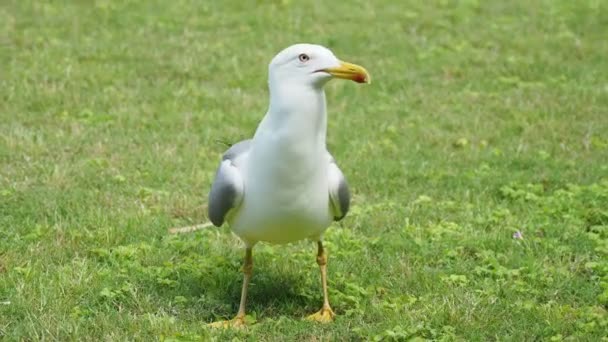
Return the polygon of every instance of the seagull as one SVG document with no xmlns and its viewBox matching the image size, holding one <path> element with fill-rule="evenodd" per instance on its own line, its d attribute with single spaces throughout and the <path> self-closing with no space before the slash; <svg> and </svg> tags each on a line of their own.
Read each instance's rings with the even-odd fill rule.
<svg viewBox="0 0 608 342">
<path fill-rule="evenodd" d="M 344 218 L 349 209 L 350 193 L 346 179 L 326 145 L 327 118 L 324 86 L 333 78 L 350 80 L 360 83 L 370 83 L 370 76 L 362 66 L 341 61 L 328 49 L 320 45 L 306 44 L 297 44 L 286 48 L 274 57 L 269 65 L 268 80 L 270 96 L 268 110 L 258 127 L 252 139 L 244 140 L 232 145 L 223 155 L 209 194 L 208 205 L 208 216 L 213 225 L 220 227 L 226 221 L 232 230 L 245 243 L 244 276 L 239 309 L 235 319 L 211 323 L 212 327 L 240 327 L 245 326 L 247 292 L 253 269 L 252 248 L 259 242 L 283 244 L 305 239 L 317 242 L 318 251 L 316 260 L 320 268 L 323 297 L 323 307 L 317 312 L 307 317 L 311 320 L 326 323 L 333 321 L 335 315 L 329 304 L 327 285 L 327 254 L 323 245 L 323 234 L 333 221 L 338 221 Z"/>
</svg>

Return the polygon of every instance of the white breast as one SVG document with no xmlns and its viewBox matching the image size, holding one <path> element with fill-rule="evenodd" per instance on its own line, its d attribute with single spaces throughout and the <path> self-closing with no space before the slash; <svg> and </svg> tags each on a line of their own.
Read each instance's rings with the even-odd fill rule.
<svg viewBox="0 0 608 342">
<path fill-rule="evenodd" d="M 308 144 L 292 143 L 283 139 L 279 135 L 273 134 L 262 137 L 258 136 L 245 164 L 245 193 L 242 206 L 231 224 L 233 231 L 248 243 L 263 241 L 275 243 L 287 243 L 311 237 L 318 237 L 330 225 L 332 218 L 330 211 L 327 170 L 328 165 L 325 148 Z"/>
<path fill-rule="evenodd" d="M 250 245 L 258 241 L 266 241 L 276 243 L 286 243 L 307 238 L 318 238 L 332 221 L 329 199 L 328 174 L 328 161 L 326 155 L 326 129 L 327 123 L 325 97 L 323 89 L 298 82 L 285 80 L 279 85 L 270 81 L 271 96 L 269 110 L 256 131 L 251 148 L 241 169 L 244 181 L 244 196 L 241 206 L 230 222 L 233 231 Z"/>
</svg>

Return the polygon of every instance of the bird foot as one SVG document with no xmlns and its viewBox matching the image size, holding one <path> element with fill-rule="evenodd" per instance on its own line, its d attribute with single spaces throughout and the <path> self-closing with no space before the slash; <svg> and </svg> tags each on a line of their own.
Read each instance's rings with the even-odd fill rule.
<svg viewBox="0 0 608 342">
<path fill-rule="evenodd" d="M 307 317 L 307 320 L 314 321 L 321 323 L 329 323 L 333 321 L 336 315 L 329 306 L 327 307 L 323 307 L 322 309 L 315 313 Z"/>
<path fill-rule="evenodd" d="M 234 328 L 237 329 L 246 329 L 247 327 L 245 320 L 245 317 L 238 317 L 238 316 L 231 320 L 229 320 L 219 321 L 207 324 L 208 327 L 215 329 L 221 328 L 222 329 Z"/>
</svg>

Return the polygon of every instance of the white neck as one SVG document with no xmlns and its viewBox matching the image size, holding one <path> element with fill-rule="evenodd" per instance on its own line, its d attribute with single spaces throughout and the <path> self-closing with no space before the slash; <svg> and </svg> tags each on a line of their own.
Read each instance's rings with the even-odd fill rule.
<svg viewBox="0 0 608 342">
<path fill-rule="evenodd" d="M 290 83 L 284 83 L 280 86 L 270 85 L 270 104 L 267 114 L 258 128 L 256 136 L 265 132 L 272 132 L 273 136 L 284 144 L 309 145 L 310 148 L 325 148 L 326 142 L 327 119 L 325 94 L 322 87 L 313 87 L 309 85 L 305 85 Z"/>
<path fill-rule="evenodd" d="M 310 187 L 309 181 L 318 182 L 320 178 L 326 182 L 326 177 L 315 176 L 326 173 L 326 166 L 323 162 L 326 158 L 326 136 L 327 122 L 325 96 L 322 88 L 313 88 L 308 86 L 289 84 L 282 84 L 281 88 L 270 86 L 270 104 L 268 112 L 258 127 L 254 137 L 250 158 L 257 160 L 248 167 L 252 177 L 259 183 L 263 179 L 267 179 L 275 184 L 299 184 Z"/>
</svg>

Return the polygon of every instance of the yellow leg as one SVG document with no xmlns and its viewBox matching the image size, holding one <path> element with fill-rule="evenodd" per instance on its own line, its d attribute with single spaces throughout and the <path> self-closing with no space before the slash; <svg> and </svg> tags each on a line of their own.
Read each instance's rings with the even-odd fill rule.
<svg viewBox="0 0 608 342">
<path fill-rule="evenodd" d="M 328 298 L 327 281 L 327 255 L 324 249 L 322 242 L 318 240 L 318 247 L 317 262 L 320 268 L 323 293 L 324 298 L 323 303 L 321 310 L 307 317 L 307 319 L 315 321 L 322 323 L 327 323 L 332 322 L 335 315 L 330 306 Z"/>
<path fill-rule="evenodd" d="M 243 269 L 244 277 L 239 308 L 239 309 L 235 318 L 231 320 L 214 322 L 207 325 L 213 328 L 223 328 L 234 327 L 241 328 L 245 327 L 245 312 L 247 295 L 248 287 L 252 274 L 253 267 L 252 252 L 252 248 L 248 247 L 247 246 Z"/>
</svg>

